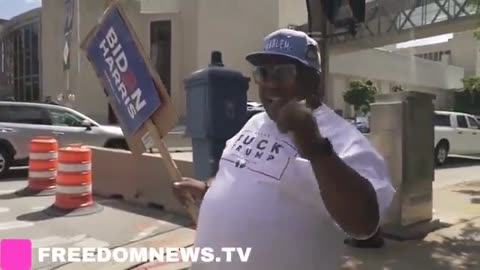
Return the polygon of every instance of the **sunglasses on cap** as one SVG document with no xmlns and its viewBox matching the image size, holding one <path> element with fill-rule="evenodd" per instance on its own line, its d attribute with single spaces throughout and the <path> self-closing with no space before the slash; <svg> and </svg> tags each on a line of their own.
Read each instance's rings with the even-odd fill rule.
<svg viewBox="0 0 480 270">
<path fill-rule="evenodd" d="M 297 74 L 297 70 L 296 65 L 292 64 L 277 64 L 279 65 L 256 66 L 253 72 L 253 76 L 254 80 L 258 83 L 263 83 L 267 81 L 273 81 L 278 83 L 282 83 L 289 82 L 295 79 Z"/>
</svg>

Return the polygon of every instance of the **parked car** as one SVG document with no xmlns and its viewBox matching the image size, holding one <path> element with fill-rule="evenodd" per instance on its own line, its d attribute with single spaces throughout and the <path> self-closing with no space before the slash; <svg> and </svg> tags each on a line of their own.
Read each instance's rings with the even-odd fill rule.
<svg viewBox="0 0 480 270">
<path fill-rule="evenodd" d="M 74 110 L 67 107 L 42 103 L 8 102 L 0 101 L 0 177 L 5 175 L 11 166 L 24 166 L 28 164 L 29 150 L 29 144 L 32 138 L 38 136 L 51 136 L 57 139 L 60 147 L 75 143 L 80 143 L 111 148 L 129 149 L 120 127 L 114 126 L 101 125 L 90 118 Z"/>
<path fill-rule="evenodd" d="M 369 119 L 365 117 L 357 117 L 355 118 L 345 118 L 348 122 L 355 126 L 361 133 L 368 133 L 370 132 Z"/>
<path fill-rule="evenodd" d="M 248 101 L 247 104 L 247 121 L 252 117 L 257 114 L 265 111 L 263 106 L 261 103 L 250 101 Z"/>
<path fill-rule="evenodd" d="M 435 144 L 435 161 L 437 165 L 443 165 L 447 160 L 449 155 L 480 155 L 480 122 L 475 117 L 475 116 L 463 113 L 443 111 L 436 111 L 434 116 Z"/>
</svg>

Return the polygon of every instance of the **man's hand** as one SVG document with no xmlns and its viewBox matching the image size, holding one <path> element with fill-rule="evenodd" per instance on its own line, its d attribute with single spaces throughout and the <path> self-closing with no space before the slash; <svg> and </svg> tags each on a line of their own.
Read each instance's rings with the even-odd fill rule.
<svg viewBox="0 0 480 270">
<path fill-rule="evenodd" d="M 322 139 L 315 119 L 310 110 L 305 105 L 301 104 L 294 100 L 292 101 L 276 100 L 272 105 L 273 117 L 281 133 L 290 133 L 293 135 L 293 139 L 302 157 L 309 159 L 314 156 L 316 149 L 315 145 Z"/>
<path fill-rule="evenodd" d="M 182 205 L 186 207 L 188 203 L 188 193 L 192 196 L 194 200 L 197 204 L 202 200 L 206 192 L 207 188 L 206 184 L 204 182 L 190 178 L 183 178 L 183 181 L 179 182 L 173 182 L 173 191 L 175 196 L 179 201 Z"/>
</svg>

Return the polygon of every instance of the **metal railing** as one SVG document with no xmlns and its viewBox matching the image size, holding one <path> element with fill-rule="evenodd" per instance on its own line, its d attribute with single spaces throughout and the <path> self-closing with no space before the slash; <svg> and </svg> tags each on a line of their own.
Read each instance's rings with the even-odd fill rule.
<svg viewBox="0 0 480 270">
<path fill-rule="evenodd" d="M 480 1 L 464 0 L 378 0 L 374 1 L 367 1 L 365 22 L 358 26 L 356 35 L 347 34 L 337 35 L 333 35 L 331 42 L 333 46 L 362 39 L 373 38 L 377 38 L 382 36 L 398 34 L 407 31 L 415 31 L 420 28 L 439 23 L 460 20 L 477 16 L 478 20 L 478 28 L 480 25 Z"/>
</svg>

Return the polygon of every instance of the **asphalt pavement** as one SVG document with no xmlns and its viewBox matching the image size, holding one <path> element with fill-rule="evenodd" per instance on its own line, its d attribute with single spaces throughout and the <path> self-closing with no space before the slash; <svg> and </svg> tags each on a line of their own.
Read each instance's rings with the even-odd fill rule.
<svg viewBox="0 0 480 270">
<path fill-rule="evenodd" d="M 26 169 L 14 172 L 11 178 L 0 181 L 0 239 L 24 238 L 32 240 L 33 248 L 46 247 L 107 247 L 111 248 L 127 244 L 184 227 L 190 225 L 189 220 L 155 208 L 149 208 L 131 205 L 118 200 L 95 197 L 95 201 L 103 208 L 100 212 L 85 216 L 71 217 L 66 216 L 58 217 L 53 217 L 47 214 L 46 210 L 54 203 L 55 196 L 32 197 L 17 197 L 14 192 L 24 188 L 28 182 Z M 33 269 L 51 269 L 62 264 L 49 261 L 40 264 L 36 257 L 37 252 L 33 251 Z"/>
<path fill-rule="evenodd" d="M 45 210 L 54 203 L 54 196 L 38 197 L 16 197 L 13 192 L 26 187 L 28 173 L 26 169 L 15 170 L 10 178 L 0 180 L 0 239 L 11 238 L 25 238 L 32 239 L 34 248 L 43 247 L 114 247 L 140 241 L 182 229 L 190 224 L 189 220 L 165 212 L 160 209 L 140 207 L 127 204 L 121 201 L 96 197 L 95 201 L 102 206 L 102 211 L 88 216 L 72 217 L 60 217 L 54 218 L 46 214 Z M 480 180 L 480 159 L 470 158 L 451 158 L 448 165 L 435 169 L 435 180 L 433 184 L 435 201 L 436 212 L 441 211 L 443 199 L 438 200 L 442 190 L 450 186 Z M 60 265 L 49 262 L 38 263 L 34 256 L 33 261 L 33 269 L 52 269 Z M 443 210 L 444 219 L 454 219 L 456 211 L 452 211 L 448 216 Z M 447 201 L 445 207 L 458 199 Z M 185 241 L 189 242 L 193 236 L 189 236 Z"/>
</svg>

